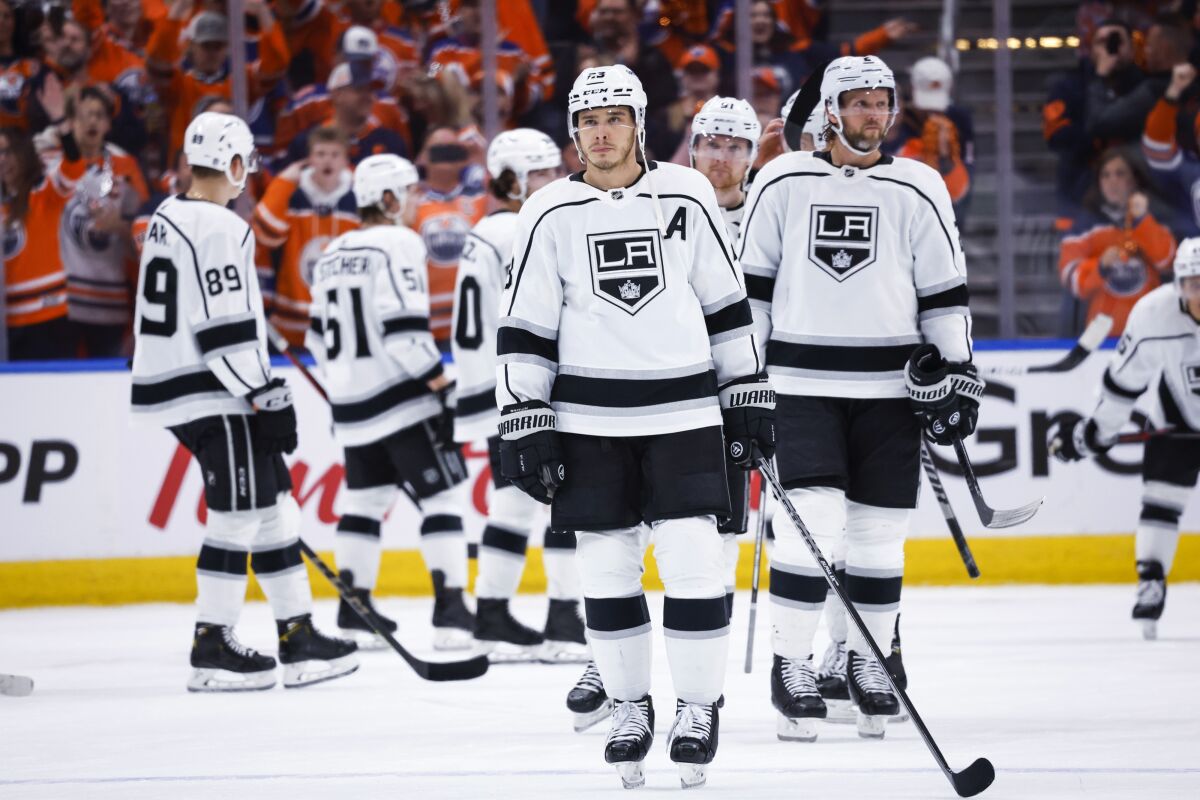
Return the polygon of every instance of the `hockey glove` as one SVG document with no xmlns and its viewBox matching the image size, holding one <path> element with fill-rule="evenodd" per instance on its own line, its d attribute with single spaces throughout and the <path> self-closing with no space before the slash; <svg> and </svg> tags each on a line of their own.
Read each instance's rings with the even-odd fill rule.
<svg viewBox="0 0 1200 800">
<path fill-rule="evenodd" d="M 927 437 L 937 445 L 950 445 L 956 436 L 964 439 L 974 432 L 978 417 L 979 401 L 983 394 L 984 384 L 978 377 L 976 368 L 970 363 L 948 363 L 943 358 L 935 344 L 923 344 L 914 351 L 906 368 L 905 379 L 910 401 L 915 414 L 920 418 Z"/>
<path fill-rule="evenodd" d="M 560 444 L 556 428 L 556 415 L 547 403 L 535 400 L 505 407 L 502 411 L 499 425 L 501 476 L 539 502 L 548 505 L 566 476 Z"/>
<path fill-rule="evenodd" d="M 1065 463 L 1079 461 L 1097 454 L 1105 453 L 1112 447 L 1113 442 L 1104 442 L 1099 439 L 1098 428 L 1094 419 L 1085 419 L 1072 411 L 1062 415 L 1055 430 L 1051 435 L 1048 444 L 1048 450 L 1055 458 Z"/>
<path fill-rule="evenodd" d="M 775 393 L 765 373 L 740 378 L 725 385 L 718 393 L 722 410 L 727 457 L 735 464 L 744 469 L 752 469 L 760 456 L 769 460 L 774 454 L 776 447 L 775 416 Z"/>
<path fill-rule="evenodd" d="M 442 408 L 441 414 L 433 421 L 435 436 L 435 443 L 438 448 L 444 451 L 458 448 L 454 436 L 455 412 L 456 404 L 454 395 L 455 383 L 451 382 L 436 392 Z"/>
<path fill-rule="evenodd" d="M 298 445 L 297 422 L 290 389 L 282 378 L 274 378 L 264 386 L 249 393 L 247 398 L 255 409 L 254 422 L 255 443 L 260 450 L 267 453 L 292 453 Z"/>
</svg>

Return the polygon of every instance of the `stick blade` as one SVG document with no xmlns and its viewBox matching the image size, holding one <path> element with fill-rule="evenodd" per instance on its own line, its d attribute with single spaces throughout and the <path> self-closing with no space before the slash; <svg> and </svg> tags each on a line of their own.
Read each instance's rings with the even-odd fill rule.
<svg viewBox="0 0 1200 800">
<path fill-rule="evenodd" d="M 981 505 L 979 509 L 981 520 L 987 528 L 1003 528 L 1016 526 L 1031 519 L 1037 512 L 1044 501 L 1044 497 L 1016 509 L 991 509 Z"/>
<path fill-rule="evenodd" d="M 1077 345 L 1090 352 L 1100 346 L 1110 331 L 1113 325 L 1113 319 L 1105 314 L 1098 314 L 1087 327 L 1079 339 Z"/>
<path fill-rule="evenodd" d="M 489 661 L 486 655 L 481 655 L 466 660 L 449 662 L 424 662 L 423 666 L 417 670 L 421 677 L 427 680 L 435 682 L 461 681 L 477 678 L 485 674 L 489 667 Z"/>
<path fill-rule="evenodd" d="M 988 788 L 993 782 L 995 778 L 995 771 L 993 765 L 985 758 L 978 758 L 967 768 L 951 775 L 951 782 L 957 794 L 961 797 L 971 797 L 979 794 Z"/>
</svg>

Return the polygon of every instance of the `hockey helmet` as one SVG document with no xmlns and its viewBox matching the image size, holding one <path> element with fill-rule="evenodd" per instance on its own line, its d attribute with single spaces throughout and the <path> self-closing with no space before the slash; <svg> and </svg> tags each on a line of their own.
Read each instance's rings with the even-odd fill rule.
<svg viewBox="0 0 1200 800">
<path fill-rule="evenodd" d="M 511 196 L 511 199 L 523 201 L 528 197 L 528 174 L 533 171 L 557 168 L 562 164 L 561 151 L 547 134 L 531 128 L 520 128 L 498 134 L 489 145 L 487 153 L 487 169 L 493 180 L 499 179 L 505 170 L 511 170 L 517 178 L 520 196 Z"/>
<path fill-rule="evenodd" d="M 757 155 L 758 143 L 762 129 L 756 113 L 750 103 L 739 98 L 718 96 L 708 99 L 692 120 L 689 150 L 691 165 L 695 166 L 696 145 L 700 136 L 723 135 L 747 140 L 750 144 L 749 162 L 753 164 Z"/>
<path fill-rule="evenodd" d="M 640 80 L 630 68 L 623 64 L 585 69 L 576 79 L 568 96 L 568 122 L 570 135 L 574 139 L 578 132 L 577 122 L 578 114 L 584 110 L 617 106 L 630 107 L 634 115 L 639 147 L 643 146 L 647 97 Z"/>
<path fill-rule="evenodd" d="M 399 210 L 388 217 L 395 220 L 403 213 L 406 195 L 409 189 L 418 183 L 419 177 L 416 168 L 408 160 L 393 154 L 376 154 L 363 159 L 355 169 L 353 179 L 353 191 L 357 207 L 361 209 L 375 207 L 382 203 L 385 193 L 390 191 L 400 203 Z"/>
<path fill-rule="evenodd" d="M 1181 288 L 1182 279 L 1200 276 L 1200 237 L 1190 237 L 1180 242 L 1177 248 L 1174 260 L 1173 267 L 1176 285 Z"/>
<path fill-rule="evenodd" d="M 240 191 L 244 188 L 247 176 L 259 169 L 259 158 L 251 131 L 245 122 L 234 115 L 207 111 L 199 114 L 190 122 L 185 132 L 184 153 L 189 166 L 209 168 L 223 172 L 231 183 Z M 240 181 L 235 181 L 231 173 L 232 162 L 235 156 L 241 158 L 245 170 Z"/>
<path fill-rule="evenodd" d="M 890 128 L 900 110 L 893 71 L 877 56 L 843 56 L 831 62 L 824 72 L 821 84 L 821 105 L 835 121 L 831 126 L 834 133 L 846 148 L 860 155 L 866 155 L 869 151 L 863 151 L 850 144 L 844 137 L 844 127 L 841 115 L 840 98 L 843 93 L 859 89 L 886 89 L 890 98 L 890 114 L 884 133 Z"/>
</svg>

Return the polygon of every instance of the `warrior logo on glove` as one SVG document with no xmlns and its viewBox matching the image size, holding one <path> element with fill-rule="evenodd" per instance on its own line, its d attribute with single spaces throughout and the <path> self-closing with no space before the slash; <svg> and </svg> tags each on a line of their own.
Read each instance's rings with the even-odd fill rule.
<svg viewBox="0 0 1200 800">
<path fill-rule="evenodd" d="M 976 368 L 971 363 L 953 364 L 945 361 L 935 344 L 924 344 L 914 351 L 907 366 L 905 375 L 906 385 L 914 412 L 922 421 L 929 439 L 939 445 L 950 445 L 955 438 L 966 438 L 972 434 L 977 423 L 979 401 L 983 394 L 984 384 L 977 376 Z"/>
</svg>

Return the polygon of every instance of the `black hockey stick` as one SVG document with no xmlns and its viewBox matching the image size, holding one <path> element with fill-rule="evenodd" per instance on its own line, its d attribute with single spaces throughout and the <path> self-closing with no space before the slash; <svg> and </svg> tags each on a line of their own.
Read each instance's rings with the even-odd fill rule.
<svg viewBox="0 0 1200 800">
<path fill-rule="evenodd" d="M 758 521 L 755 539 L 751 588 L 751 596 L 749 608 L 749 623 L 744 671 L 747 675 L 752 672 L 753 643 L 755 634 L 758 596 L 760 580 L 762 550 L 764 545 L 766 525 L 766 505 L 769 494 L 765 478 L 762 478 Z"/>
<path fill-rule="evenodd" d="M 1200 440 L 1200 432 L 1175 430 L 1174 428 L 1157 429 L 1119 434 L 1114 444 L 1125 444 L 1144 443 L 1154 439 L 1165 438 L 1185 440 Z"/>
<path fill-rule="evenodd" d="M 16 697 L 22 697 L 27 696 L 32 693 L 34 687 L 34 683 L 32 679 L 26 676 L 6 674 L 0 674 L 0 695 Z"/>
<path fill-rule="evenodd" d="M 303 553 L 309 560 L 335 588 L 340 596 L 374 632 L 386 641 L 409 665 L 421 678 L 431 681 L 456 681 L 476 678 L 486 673 L 489 665 L 488 657 L 482 655 L 460 661 L 442 662 L 426 661 L 415 656 L 396 640 L 376 619 L 374 614 L 350 590 L 335 572 L 301 539 L 299 543 Z"/>
<path fill-rule="evenodd" d="M 985 526 L 991 528 L 1011 527 L 1022 523 L 1033 517 L 1044 501 L 1042 498 L 1015 509 L 993 509 L 986 503 L 973 467 L 961 437 L 955 435 L 953 441 L 955 452 L 979 516 Z"/>
<path fill-rule="evenodd" d="M 885 657 L 867 629 L 861 617 L 837 579 L 831 566 L 822 554 L 812 535 L 788 498 L 773 469 L 767 460 L 761 458 L 758 463 L 760 471 L 771 487 L 777 499 L 799 532 L 807 547 L 821 569 L 828 584 L 841 601 L 849 618 L 863 636 L 878 664 L 882 666 L 886 663 Z M 993 765 L 985 758 L 978 758 L 964 770 L 957 772 L 952 770 L 905 691 L 899 685 L 886 667 L 882 671 L 941 769 L 959 796 L 970 797 L 983 792 L 994 781 L 995 773 Z"/>
<path fill-rule="evenodd" d="M 1111 329 L 1113 322 L 1112 318 L 1104 314 L 1099 314 L 1092 321 L 1068 353 L 1058 361 L 1048 365 L 1000 367 L 984 367 L 979 371 L 986 376 L 1015 376 L 1036 373 L 1058 373 L 1070 371 L 1087 359 L 1103 342 Z"/>
<path fill-rule="evenodd" d="M 932 490 L 939 503 L 941 510 L 954 542 L 970 578 L 977 579 L 980 573 L 968 543 L 959 524 L 944 488 L 937 469 L 928 450 L 927 444 L 922 437 L 920 458 Z"/>
<path fill-rule="evenodd" d="M 824 61 L 816 65 L 801 88 L 785 122 L 782 135 L 790 150 L 798 153 L 801 149 L 801 136 L 809 117 L 821 102 L 820 90 L 825 70 L 831 62 Z"/>
</svg>

